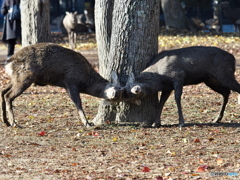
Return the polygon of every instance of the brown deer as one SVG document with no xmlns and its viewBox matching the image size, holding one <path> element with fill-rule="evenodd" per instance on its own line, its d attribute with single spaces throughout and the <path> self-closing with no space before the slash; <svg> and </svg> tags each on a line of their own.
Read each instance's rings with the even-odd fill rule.
<svg viewBox="0 0 240 180">
<path fill-rule="evenodd" d="M 72 100 L 77 108 L 80 118 L 85 126 L 89 126 L 89 124 L 84 113 L 79 93 L 84 93 L 111 101 L 117 101 L 121 96 L 123 89 L 119 86 L 118 78 L 116 73 L 112 73 L 112 79 L 113 83 L 109 82 L 97 73 L 86 59 L 86 58 L 79 53 L 52 43 L 39 43 L 39 44 L 28 46 L 19 51 L 10 58 L 8 64 L 5 65 L 6 73 L 11 77 L 11 82 L 8 87 L 2 90 L 1 95 L 1 113 L 3 121 L 5 122 L 7 126 L 17 126 L 14 116 L 12 104 L 13 100 L 24 92 L 30 85 L 34 83 L 41 86 L 48 85 L 57 86 L 65 88 L 69 96 Z"/>
<path fill-rule="evenodd" d="M 76 48 L 77 38 L 77 33 L 85 33 L 90 32 L 88 33 L 95 31 L 95 28 L 93 16 L 94 16 L 93 11 L 92 13 L 87 10 L 84 10 L 84 14 L 77 14 L 77 12 L 71 13 L 73 12 L 66 12 L 66 14 L 62 21 L 62 24 L 66 31 L 67 31 L 69 42 L 69 46 L 72 50 Z"/>
<path fill-rule="evenodd" d="M 221 49 L 214 47 L 209 47 L 197 46 L 195 47 L 191 47 L 173 50 L 165 51 L 162 52 L 153 58 L 150 62 L 148 67 L 144 70 L 135 78 L 133 74 L 130 75 L 123 95 L 124 100 L 140 104 L 140 99 L 149 95 L 162 91 L 160 100 L 158 104 L 158 114 L 155 121 L 154 126 L 160 126 L 161 124 L 160 119 L 163 107 L 168 98 L 173 90 L 175 91 L 175 100 L 177 105 L 179 117 L 179 122 L 180 126 L 184 126 L 184 119 L 181 104 L 181 97 L 183 89 L 183 86 L 197 84 L 203 82 L 213 90 L 219 93 L 223 96 L 223 103 L 219 113 L 214 122 L 220 122 L 223 117 L 225 108 L 229 98 L 230 91 L 232 90 L 240 93 L 240 85 L 236 80 L 234 75 L 235 71 L 235 59 L 233 55 Z"/>
</svg>

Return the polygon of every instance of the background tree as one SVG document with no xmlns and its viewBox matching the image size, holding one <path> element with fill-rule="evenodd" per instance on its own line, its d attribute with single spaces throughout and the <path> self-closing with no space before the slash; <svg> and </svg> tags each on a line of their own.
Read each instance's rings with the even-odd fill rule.
<svg viewBox="0 0 240 180">
<path fill-rule="evenodd" d="M 180 0 L 161 0 L 161 5 L 163 12 L 165 20 L 166 27 L 169 27 L 181 30 L 190 28 L 188 26 L 188 21 L 186 15 L 185 15 L 182 7 L 181 4 Z"/>
<path fill-rule="evenodd" d="M 110 75 L 112 70 L 117 71 L 120 77 L 120 81 L 122 85 L 125 85 L 128 75 L 131 72 L 138 73 L 144 69 L 150 58 L 158 52 L 158 40 L 159 18 L 159 14 L 160 4 L 159 0 L 137 0 L 139 1 L 131 0 L 99 0 L 95 2 L 95 12 L 96 36 L 98 47 L 100 75 L 110 80 Z M 100 102 L 98 113 L 94 121 L 95 124 L 102 124 L 106 120 L 120 122 L 140 122 L 150 124 L 153 122 L 156 114 L 157 94 L 154 95 L 143 100 L 141 106 L 130 104 L 123 102 L 112 105 L 106 104 L 104 100 Z"/>
<path fill-rule="evenodd" d="M 213 19 L 215 23 L 216 21 L 217 26 L 216 31 L 219 32 L 217 31 L 222 31 L 222 23 L 221 8 L 221 0 L 214 0 L 213 5 L 213 11 L 214 9 L 213 14 Z"/>
<path fill-rule="evenodd" d="M 32 1 L 26 0 L 21 0 L 21 15 L 22 35 L 22 47 L 42 42 L 46 42 L 50 41 L 50 7 L 49 0 L 36 0 Z"/>
</svg>

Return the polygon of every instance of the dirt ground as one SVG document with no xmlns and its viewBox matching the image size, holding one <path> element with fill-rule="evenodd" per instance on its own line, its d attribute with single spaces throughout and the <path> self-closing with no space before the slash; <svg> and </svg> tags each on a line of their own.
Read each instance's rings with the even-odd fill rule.
<svg viewBox="0 0 240 180">
<path fill-rule="evenodd" d="M 18 123 L 25 128 L 6 127 L 3 123 L 0 123 L 0 180 L 17 179 L 30 180 L 53 180 L 57 179 L 70 180 L 115 179 L 123 180 L 140 179 L 166 180 L 181 179 L 240 179 L 240 107 L 237 101 L 238 94 L 233 92 L 230 97 L 222 123 L 218 124 L 211 123 L 220 108 L 222 99 L 220 95 L 207 88 L 204 84 L 185 87 L 182 99 L 183 111 L 186 121 L 186 127 L 179 128 L 177 109 L 172 95 L 164 107 L 162 120 L 165 126 L 158 128 L 145 128 L 134 125 L 122 125 L 110 124 L 99 127 L 84 128 L 77 118 L 77 111 L 63 89 L 55 87 L 44 87 L 32 86 L 14 101 L 14 110 Z M 99 99 L 86 95 L 82 95 L 84 110 L 91 121 L 97 113 Z M 91 63 L 97 65 L 97 53 L 96 49 L 79 50 Z M 0 65 L 0 75 L 1 89 L 7 85 L 8 79 L 4 72 L 3 65 Z M 0 56 L 0 63 L 4 64 L 5 50 L 1 45 Z M 240 69 L 237 65 L 236 78 L 240 83 Z"/>
</svg>

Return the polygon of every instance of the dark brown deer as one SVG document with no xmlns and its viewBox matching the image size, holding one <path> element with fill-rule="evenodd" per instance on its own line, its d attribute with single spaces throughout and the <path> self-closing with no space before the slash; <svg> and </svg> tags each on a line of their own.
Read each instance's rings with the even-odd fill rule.
<svg viewBox="0 0 240 180">
<path fill-rule="evenodd" d="M 48 85 L 57 86 L 65 88 L 69 96 L 72 100 L 77 108 L 80 118 L 85 126 L 89 126 L 90 125 L 85 116 L 82 105 L 79 93 L 84 93 L 111 101 L 116 101 L 120 99 L 123 88 L 120 87 L 116 73 L 112 73 L 113 84 L 109 82 L 98 74 L 92 67 L 88 61 L 81 54 L 60 46 L 50 43 L 42 43 L 26 47 L 19 51 L 10 58 L 8 64 L 5 65 L 6 73 L 11 77 L 11 82 L 8 87 L 2 90 L 1 95 L 1 113 L 3 121 L 5 122 L 7 126 L 17 126 L 14 116 L 12 104 L 13 100 L 24 92 L 30 85 L 34 83 L 41 86 Z"/>
<path fill-rule="evenodd" d="M 195 47 L 191 47 L 173 50 L 165 51 L 162 52 L 153 58 L 148 67 L 135 78 L 133 74 L 130 75 L 122 98 L 127 101 L 135 101 L 139 103 L 139 99 L 160 91 L 162 91 L 160 100 L 158 104 L 158 115 L 156 118 L 154 125 L 157 126 L 161 125 L 160 119 L 163 107 L 168 98 L 173 90 L 175 91 L 175 100 L 177 105 L 179 117 L 179 122 L 180 126 L 184 126 L 184 118 L 182 113 L 181 98 L 183 86 L 197 84 L 203 82 L 212 89 L 223 96 L 223 103 L 219 114 L 214 122 L 220 122 L 224 114 L 224 111 L 229 98 L 230 91 L 232 90 L 240 93 L 240 85 L 236 80 L 234 75 L 235 71 L 235 59 L 233 55 L 221 49 L 214 47 L 204 47 L 199 46 Z"/>
</svg>

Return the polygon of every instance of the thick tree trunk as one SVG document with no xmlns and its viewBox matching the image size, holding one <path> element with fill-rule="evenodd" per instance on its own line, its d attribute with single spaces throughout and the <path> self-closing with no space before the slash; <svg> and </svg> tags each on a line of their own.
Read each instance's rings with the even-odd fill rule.
<svg viewBox="0 0 240 180">
<path fill-rule="evenodd" d="M 181 5 L 180 0 L 161 0 L 161 5 L 162 7 L 165 20 L 166 27 L 170 28 L 174 28 L 179 30 L 188 29 L 188 21 L 185 15 Z"/>
<path fill-rule="evenodd" d="M 43 42 L 49 42 L 50 40 L 50 7 L 49 0 L 35 0 L 31 1 L 27 0 L 21 0 L 21 15 L 22 35 L 22 46 L 24 47 L 29 45 L 38 43 Z"/>
<path fill-rule="evenodd" d="M 120 81 L 122 85 L 125 85 L 128 75 L 131 72 L 138 73 L 144 69 L 147 63 L 153 55 L 157 54 L 158 50 L 158 39 L 159 17 L 159 0 L 141 0 L 137 1 L 133 0 L 98 0 L 95 4 L 96 35 L 97 39 L 99 56 L 100 72 L 103 77 L 110 80 L 110 74 L 112 70 L 117 71 L 120 77 Z M 125 122 L 135 122 L 147 124 L 151 124 L 154 120 L 156 114 L 157 94 L 153 96 L 144 99 L 141 106 L 130 104 L 123 102 L 111 105 L 107 104 L 103 101 L 100 104 L 97 116 L 94 120 L 94 124 L 101 124 L 106 121 Z"/>
</svg>

